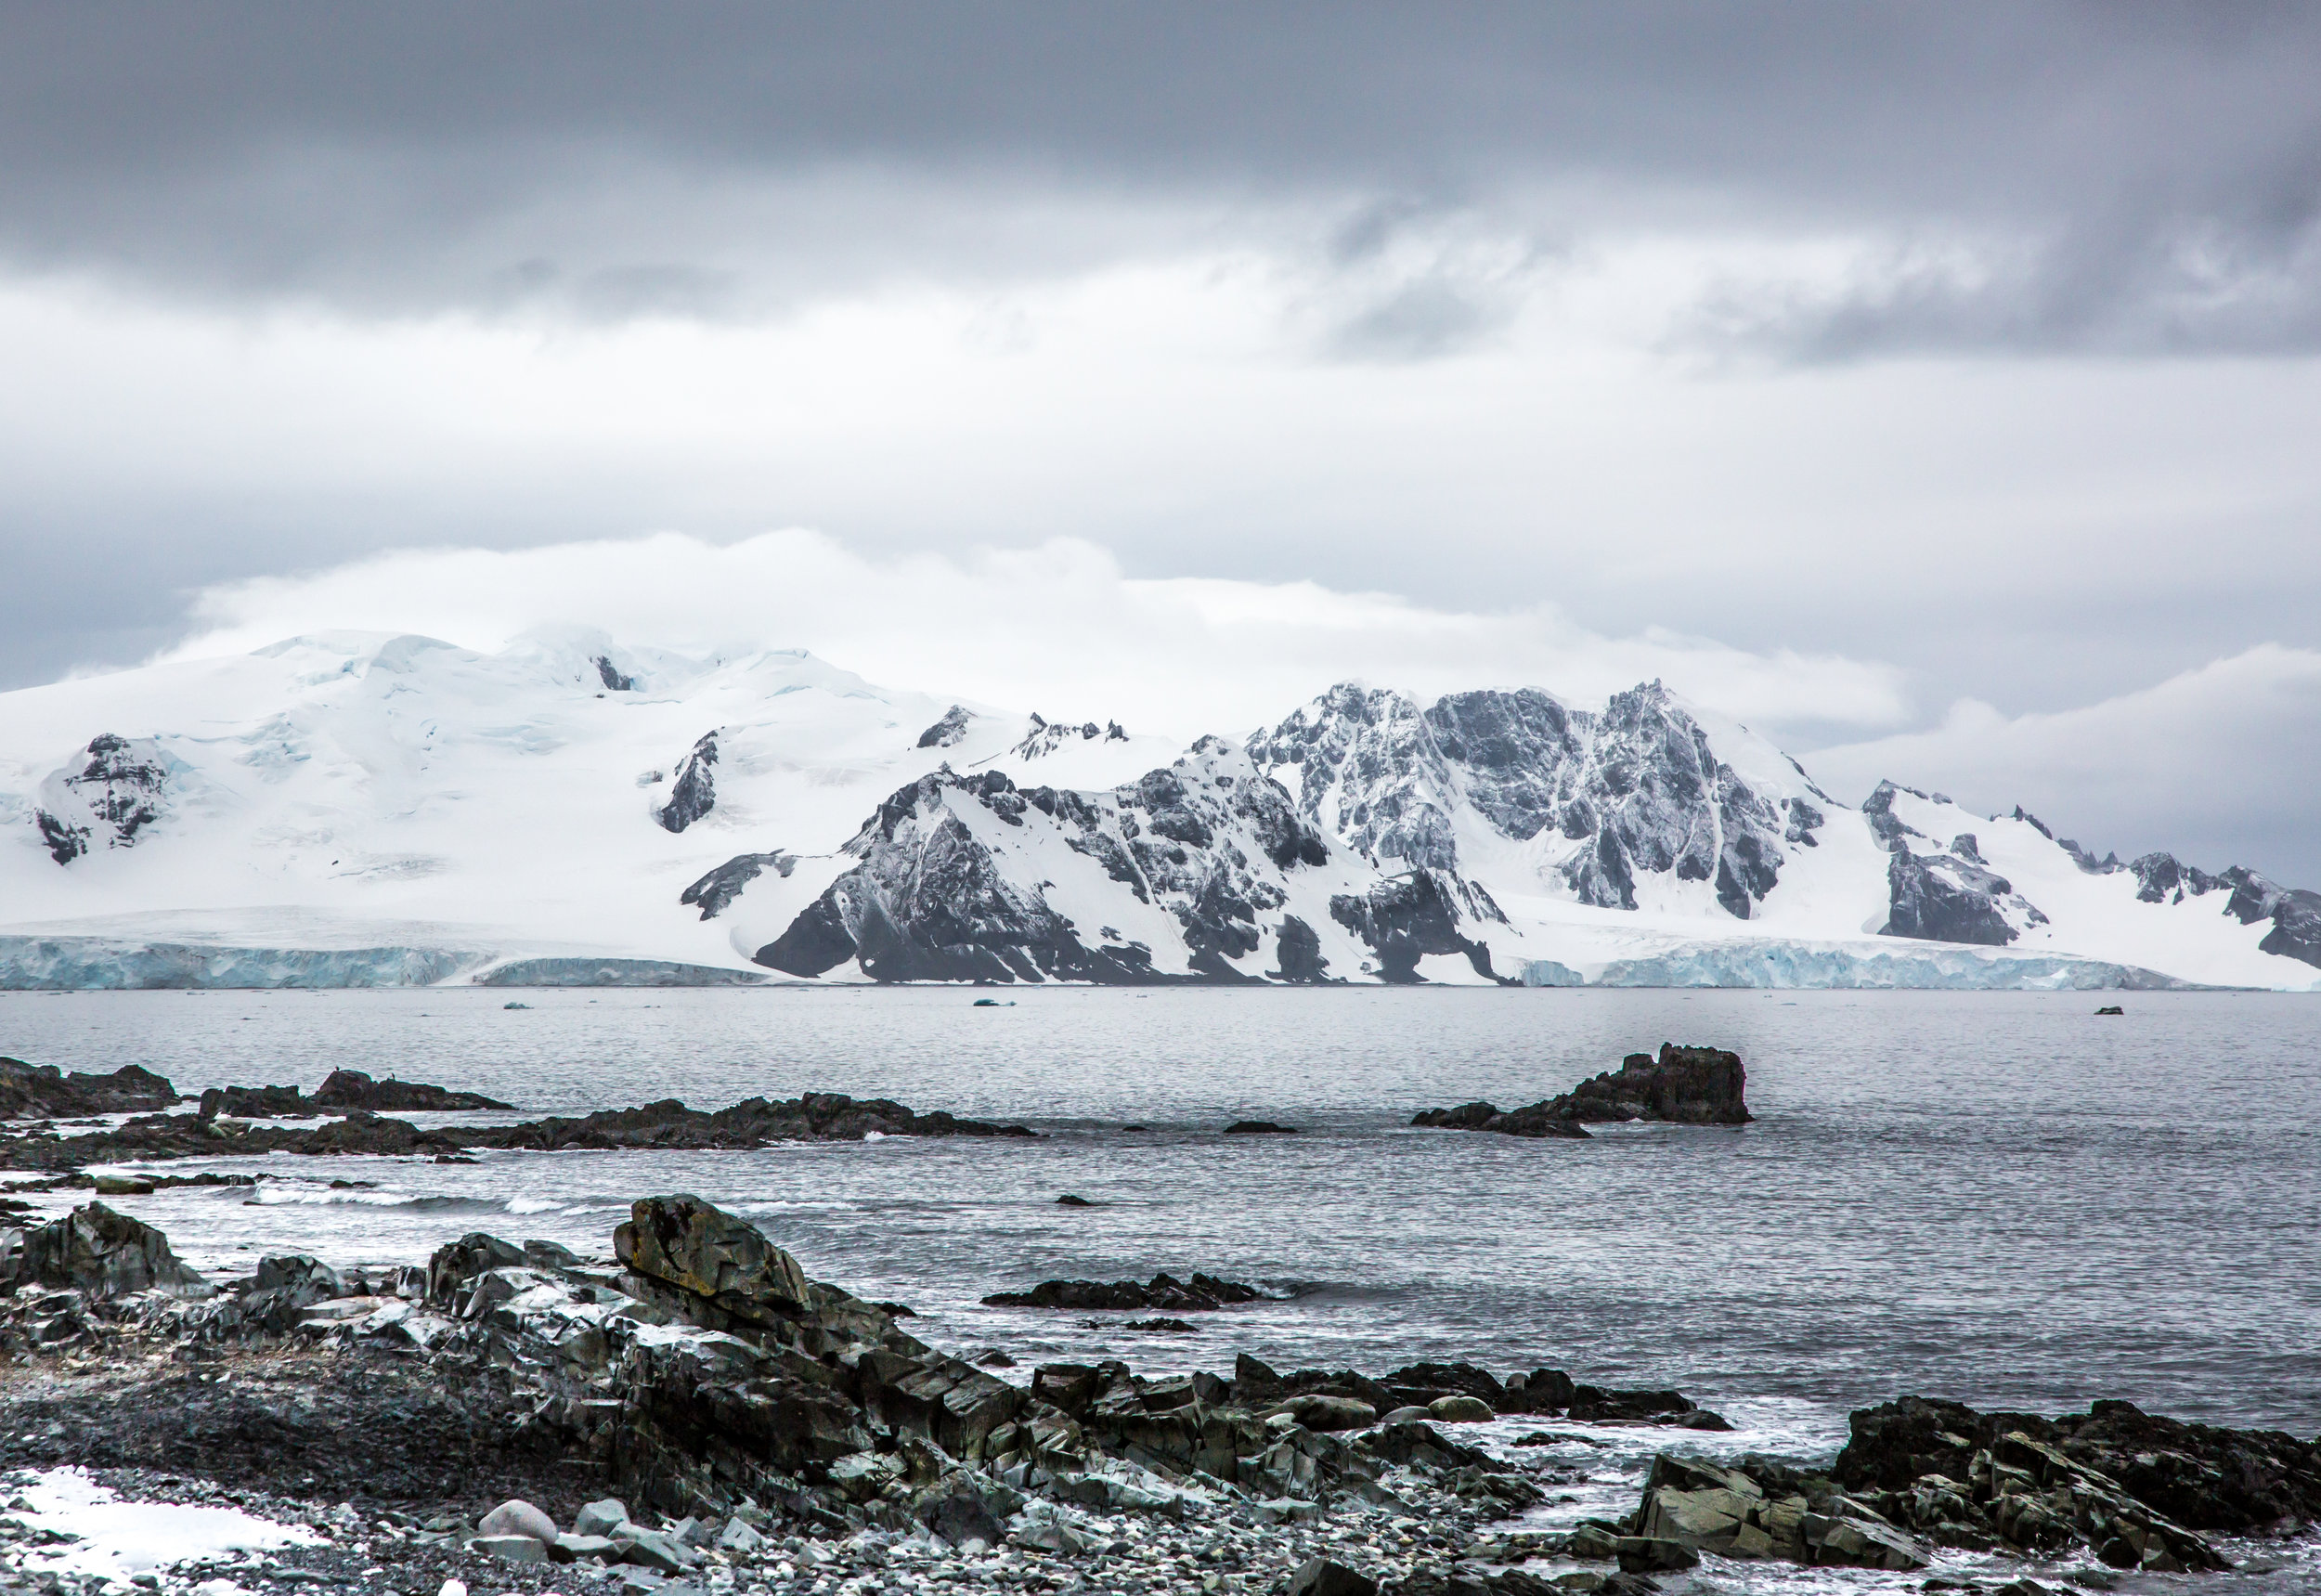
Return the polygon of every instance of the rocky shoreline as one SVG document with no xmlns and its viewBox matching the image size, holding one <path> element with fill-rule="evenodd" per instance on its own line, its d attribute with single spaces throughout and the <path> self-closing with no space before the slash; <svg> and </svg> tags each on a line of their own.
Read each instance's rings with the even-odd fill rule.
<svg viewBox="0 0 2321 1596">
<path fill-rule="evenodd" d="M 1469 1364 L 1414 1364 L 1385 1373 L 1275 1369 L 1244 1356 L 1228 1374 L 1143 1377 L 1120 1363 L 1040 1365 L 1018 1384 L 916 1340 L 888 1309 L 809 1278 L 771 1238 L 710 1204 L 686 1195 L 640 1199 L 604 1259 L 473 1233 L 418 1266 L 343 1272 L 305 1255 L 266 1258 L 249 1277 L 205 1280 L 177 1260 L 161 1232 L 95 1201 L 38 1227 L 0 1230 L 0 1470 L 85 1469 L 140 1501 L 230 1501 L 313 1538 L 230 1570 L 242 1590 L 328 1586 L 368 1596 L 427 1596 L 450 1577 L 511 1590 L 867 1592 L 923 1589 L 1512 1596 L 1571 1590 L 1638 1596 L 1710 1558 L 1926 1571 L 1946 1549 L 2079 1562 L 2096 1586 L 2117 1567 L 2159 1573 L 2227 1567 L 2220 1538 L 2298 1532 L 2321 1510 L 2321 1447 L 2280 1434 L 2181 1424 L 2114 1402 L 2055 1420 L 1907 1398 L 1853 1414 L 1851 1438 L 1835 1460 L 1705 1459 L 1682 1436 L 1724 1425 L 1677 1392 L 1601 1390 L 1550 1368 L 1503 1377 Z M 1522 1521 L 1570 1483 L 1539 1431 L 1499 1456 L 1461 1437 L 1461 1426 L 1519 1416 L 1666 1431 L 1633 1511 L 1549 1534 Z M 33 1523 L 0 1518 L 0 1590 L 66 1590 Z M 215 1564 L 156 1574 L 152 1589 L 192 1592 Z M 1997 1561 L 1997 1576 L 1927 1588 L 2033 1590 Z"/>
<path fill-rule="evenodd" d="M 211 1088 L 201 1095 L 196 1113 L 170 1110 L 186 1100 L 167 1079 L 133 1067 L 110 1076 L 62 1075 L 56 1070 L 0 1058 L 0 1100 L 18 1122 L 0 1131 L 0 1169 L 60 1172 L 112 1163 L 288 1153 L 307 1156 L 360 1154 L 460 1160 L 477 1150 L 661 1149 L 744 1150 L 784 1142 L 862 1140 L 872 1135 L 1032 1138 L 1031 1129 L 914 1109 L 894 1101 L 813 1091 L 785 1101 L 753 1097 L 714 1112 L 673 1099 L 576 1117 L 551 1116 L 510 1124 L 421 1127 L 379 1111 L 437 1112 L 512 1109 L 499 1100 L 421 1083 L 374 1080 L 359 1071 L 336 1070 L 311 1097 L 293 1086 Z M 80 1129 L 58 1122 L 128 1114 L 117 1124 Z M 263 1123 L 258 1121 L 319 1119 L 316 1125 Z"/>
</svg>

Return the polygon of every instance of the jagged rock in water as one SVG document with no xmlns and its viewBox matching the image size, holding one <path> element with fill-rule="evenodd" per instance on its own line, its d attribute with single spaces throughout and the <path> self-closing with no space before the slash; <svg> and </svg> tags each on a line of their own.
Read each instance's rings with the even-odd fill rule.
<svg viewBox="0 0 2321 1596">
<path fill-rule="evenodd" d="M 793 975 L 816 977 L 851 959 L 877 980 L 1035 980 L 1069 979 L 1111 983 L 1259 980 L 1237 963 L 1263 946 L 1262 918 L 1283 908 L 1288 873 L 1329 862 L 1328 850 L 1277 785 L 1260 777 L 1229 745 L 1203 738 L 1182 760 L 1107 793 L 1018 787 L 1002 772 L 963 776 L 945 768 L 895 793 L 845 849 L 862 863 L 839 876 L 776 941 L 758 950 L 755 962 Z M 1046 898 L 1057 873 L 1070 871 L 1089 892 L 1123 889 L 1140 903 L 1168 910 L 1186 950 L 1186 974 L 1156 970 L 1150 946 L 1089 939 Z"/>
<path fill-rule="evenodd" d="M 1232 1305 L 1264 1300 L 1264 1293 L 1247 1285 L 1196 1272 L 1183 1282 L 1163 1272 L 1146 1284 L 1132 1280 L 1110 1282 L 1057 1279 L 1042 1282 L 1028 1291 L 993 1293 L 981 1299 L 986 1305 L 1083 1310 L 1128 1310 L 1211 1311 Z"/>
<path fill-rule="evenodd" d="M 104 733 L 86 745 L 86 760 L 50 774 L 42 784 L 33 820 L 54 861 L 62 866 L 99 844 L 115 848 L 130 847 L 143 829 L 160 819 L 166 807 L 170 768 L 157 740 L 126 738 Z"/>
<path fill-rule="evenodd" d="M 782 877 L 788 877 L 797 863 L 796 855 L 780 851 L 738 855 L 703 876 L 681 894 L 681 904 L 700 907 L 702 920 L 708 921 L 726 909 L 749 883 L 770 868 Z"/>
<path fill-rule="evenodd" d="M 615 1253 L 623 1266 L 703 1297 L 725 1314 L 753 1323 L 788 1322 L 812 1305 L 806 1275 L 794 1259 L 755 1227 L 691 1195 L 679 1195 L 637 1200 L 629 1220 L 615 1229 Z"/>
<path fill-rule="evenodd" d="M 364 1071 L 341 1069 L 333 1070 L 318 1089 L 312 1100 L 318 1107 L 374 1111 L 447 1111 L 481 1109 L 506 1110 L 514 1106 L 479 1093 L 456 1091 L 430 1083 L 392 1079 L 375 1081 Z"/>
<path fill-rule="evenodd" d="M 593 661 L 603 685 L 607 691 L 625 692 L 633 691 L 636 686 L 635 678 L 618 671 L 608 655 L 599 654 Z"/>
<path fill-rule="evenodd" d="M 107 1075 L 79 1072 L 66 1073 L 55 1066 L 33 1065 L 12 1058 L 0 1057 L 0 1120 L 68 1118 L 162 1109 L 181 1100 L 169 1080 L 136 1066 L 125 1066 Z"/>
<path fill-rule="evenodd" d="M 1503 918 L 1486 893 L 1446 871 L 1420 870 L 1380 882 L 1363 896 L 1335 895 L 1330 903 L 1332 918 L 1367 942 L 1377 953 L 1381 979 L 1393 983 L 1413 983 L 1422 979 L 1416 969 L 1420 957 L 1431 955 L 1462 954 L 1478 975 L 1513 984 L 1494 972 L 1488 947 L 1460 932 L 1460 901 L 1473 917 Z"/>
<path fill-rule="evenodd" d="M 1627 1056 L 1620 1070 L 1602 1072 L 1562 1095 L 1523 1109 L 1502 1112 L 1487 1102 L 1474 1102 L 1454 1109 L 1425 1110 L 1413 1118 L 1413 1126 L 1489 1131 L 1523 1136 L 1584 1136 L 1583 1123 L 1642 1120 L 1697 1124 L 1737 1125 L 1751 1122 L 1744 1099 L 1745 1071 L 1739 1055 L 1717 1048 L 1663 1044 L 1657 1057 L 1641 1053 Z"/>
<path fill-rule="evenodd" d="M 704 733 L 681 763 L 668 802 L 654 812 L 660 826 L 672 833 L 680 833 L 709 812 L 715 806 L 715 783 L 713 768 L 719 760 L 718 733 Z"/>
<path fill-rule="evenodd" d="M 1428 870 L 1454 872 L 1460 864 L 1457 837 L 1463 814 L 1513 841 L 1533 844 L 1542 869 L 1586 904 L 1633 910 L 1639 873 L 1708 882 L 1726 911 L 1744 919 L 1776 884 L 1787 846 L 1811 846 L 1826 816 L 1808 797 L 1759 790 L 1714 755 L 1705 730 L 1656 681 L 1614 696 L 1601 715 L 1574 710 L 1539 691 L 1459 693 L 1424 708 L 1402 694 L 1343 683 L 1250 742 L 1251 755 L 1262 769 L 1295 766 L 1302 811 L 1359 850 Z M 1797 785 L 1825 804 L 1828 800 L 1799 773 Z"/>
<path fill-rule="evenodd" d="M 954 703 L 942 716 L 921 733 L 915 745 L 920 748 L 954 746 L 965 738 L 973 713 Z"/>
<path fill-rule="evenodd" d="M 149 1290 L 180 1296 L 203 1296 L 210 1289 L 201 1276 L 175 1257 L 162 1232 L 94 1200 L 59 1218 L 21 1234 L 11 1249 L 0 1249 L 0 1276 L 11 1291 L 32 1283 L 78 1290 L 96 1299 L 116 1298 Z"/>
</svg>

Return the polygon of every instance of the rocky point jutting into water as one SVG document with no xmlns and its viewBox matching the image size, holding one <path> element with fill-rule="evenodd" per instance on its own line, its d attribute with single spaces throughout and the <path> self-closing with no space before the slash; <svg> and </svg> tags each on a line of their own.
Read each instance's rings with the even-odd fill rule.
<svg viewBox="0 0 2321 1596">
<path fill-rule="evenodd" d="M 462 1124 L 425 1128 L 372 1111 L 371 1104 L 418 1112 L 509 1109 L 491 1097 L 340 1070 L 310 1098 L 294 1086 L 211 1088 L 202 1093 L 196 1114 L 162 1111 L 132 1116 L 119 1124 L 72 1132 L 43 1118 L 0 1134 L 0 1168 L 69 1170 L 93 1164 L 272 1153 L 460 1157 L 473 1150 L 745 1149 L 794 1141 L 860 1141 L 867 1135 L 1032 1137 L 1030 1129 L 914 1109 L 890 1100 L 811 1092 L 785 1101 L 754 1097 L 716 1111 L 694 1109 L 673 1098 L 634 1108 L 495 1125 Z M 110 1112 L 181 1101 L 169 1080 L 135 1070 L 109 1077 L 70 1076 L 1 1059 L 0 1090 L 17 1089 L 26 1101 L 111 1102 Z M 248 1119 L 311 1119 L 336 1113 L 312 1128 L 251 1122 Z"/>
</svg>

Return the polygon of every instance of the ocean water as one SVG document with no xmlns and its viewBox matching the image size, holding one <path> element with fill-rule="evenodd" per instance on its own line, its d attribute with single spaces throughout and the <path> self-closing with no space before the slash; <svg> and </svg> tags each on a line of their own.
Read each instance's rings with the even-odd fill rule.
<svg viewBox="0 0 2321 1596">
<path fill-rule="evenodd" d="M 143 1064 L 179 1084 L 317 1083 L 339 1064 L 492 1093 L 537 1114 L 681 1097 L 697 1106 L 829 1089 L 1031 1125 L 1039 1141 L 903 1138 L 730 1153 L 488 1154 L 474 1167 L 381 1160 L 240 1160 L 271 1177 L 255 1189 L 170 1191 L 120 1204 L 162 1226 L 198 1267 L 244 1266 L 268 1252 L 310 1251 L 336 1263 L 412 1261 L 467 1230 L 550 1239 L 601 1255 L 632 1197 L 687 1189 L 752 1216 L 821 1278 L 918 1309 L 921 1337 L 957 1349 L 999 1345 L 1022 1361 L 1118 1355 L 1144 1369 L 1230 1367 L 1234 1354 L 1376 1371 L 1422 1358 L 1470 1358 L 1503 1371 L 1551 1364 L 1600 1383 L 1674 1385 L 1744 1424 L 1729 1446 L 1825 1456 L 1842 1441 L 1847 1410 L 1908 1392 L 2051 1412 L 2113 1395 L 2189 1420 L 2321 1431 L 2321 997 L 2219 993 L 2127 994 L 2121 1018 L 2094 1015 L 2112 994 L 1397 990 L 1295 992 L 1017 990 L 981 1010 L 963 990 L 779 990 L 526 993 L 434 991 L 0 995 L 0 1053 L 81 1070 Z M 1485 1097 L 1504 1107 L 1534 1101 L 1664 1041 L 1718 1044 L 1743 1054 L 1756 1122 L 1743 1129 L 1609 1127 L 1592 1142 L 1535 1141 L 1407 1127 L 1416 1109 Z M 1193 1336 L 1125 1331 L 1127 1317 L 989 1310 L 980 1296 L 1052 1277 L 1136 1278 L 1201 1269 L 1273 1287 L 1278 1299 L 1202 1317 Z M 1632 1506 L 1637 1435 L 1587 1452 L 1607 1505 Z M 1297 1125 L 1293 1136 L 1222 1136 L 1243 1116 Z M 1750 1589 L 1781 1590 L 1791 1573 L 1758 1571 Z"/>
</svg>

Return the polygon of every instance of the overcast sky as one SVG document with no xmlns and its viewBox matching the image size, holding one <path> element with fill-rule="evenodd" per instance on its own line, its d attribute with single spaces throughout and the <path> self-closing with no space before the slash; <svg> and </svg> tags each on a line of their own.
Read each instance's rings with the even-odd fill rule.
<svg viewBox="0 0 2321 1596">
<path fill-rule="evenodd" d="M 2321 885 L 2321 6 L 2293 5 L 1156 6 L 0 6 L 0 688 L 279 631 L 353 624 L 438 631 L 483 647 L 561 608 L 644 643 L 804 643 L 879 681 L 1193 733 L 1244 730 L 1347 670 L 1418 687 L 1529 681 L 1581 701 L 1647 671 L 1776 735 L 1848 798 L 1886 772 L 1994 810 L 2022 802 L 2099 850 L 2160 848 Z"/>
</svg>

